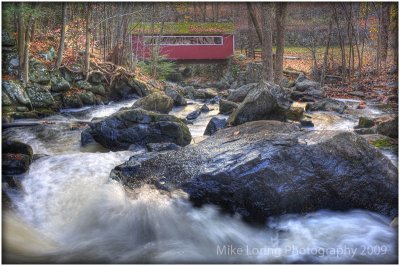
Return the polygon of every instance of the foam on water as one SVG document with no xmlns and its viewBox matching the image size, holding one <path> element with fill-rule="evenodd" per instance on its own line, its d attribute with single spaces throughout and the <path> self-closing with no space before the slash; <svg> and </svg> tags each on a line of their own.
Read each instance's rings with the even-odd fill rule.
<svg viewBox="0 0 400 266">
<path fill-rule="evenodd" d="M 390 219 L 374 213 L 358 210 L 343 212 L 321 211 L 304 215 L 287 215 L 271 218 L 264 227 L 257 227 L 244 223 L 239 217 L 224 215 L 214 206 L 195 208 L 189 203 L 185 194 L 179 191 L 170 196 L 147 186 L 137 191 L 127 191 L 121 184 L 109 179 L 109 173 L 117 165 L 127 160 L 133 152 L 82 153 L 79 148 L 80 130 L 69 130 L 65 128 L 55 128 L 49 131 L 51 124 L 38 129 L 18 128 L 7 129 L 7 134 L 32 146 L 35 153 L 45 153 L 52 155 L 34 161 L 22 182 L 24 193 L 8 193 L 16 207 L 14 213 L 4 212 L 4 257 L 6 262 L 42 262 L 62 263 L 89 262 L 136 263 L 140 262 L 167 263 L 195 262 L 202 263 L 302 263 L 376 263 L 397 262 L 397 231 L 389 225 Z M 134 102 L 125 102 L 76 112 L 70 112 L 65 116 L 59 115 L 52 118 L 58 121 L 69 121 L 108 115 Z M 194 137 L 201 137 L 210 118 L 218 113 L 218 106 L 208 105 L 216 110 L 203 114 L 189 127 Z M 182 118 L 203 104 L 197 102 L 186 107 L 174 108 L 172 113 Z"/>
</svg>

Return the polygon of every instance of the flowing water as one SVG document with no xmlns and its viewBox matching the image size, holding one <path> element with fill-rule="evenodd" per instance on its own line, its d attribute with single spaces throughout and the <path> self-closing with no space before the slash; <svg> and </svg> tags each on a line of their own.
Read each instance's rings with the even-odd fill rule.
<svg viewBox="0 0 400 266">
<path fill-rule="evenodd" d="M 3 213 L 3 254 L 6 262 L 41 263 L 45 262 L 58 263 L 100 263 L 104 262 L 121 263 L 149 262 L 158 263 L 181 263 L 185 262 L 210 263 L 236 263 L 240 262 L 257 263 L 378 263 L 397 262 L 397 231 L 389 226 L 390 219 L 367 211 L 356 210 L 345 212 L 321 211 L 304 215 L 287 215 L 271 218 L 264 227 L 255 227 L 242 222 L 239 217 L 222 215 L 214 205 L 194 209 L 187 199 L 185 193 L 179 191 L 170 196 L 148 187 L 135 191 L 128 191 L 115 181 L 109 179 L 110 171 L 133 155 L 132 151 L 111 152 L 97 147 L 87 150 L 80 148 L 81 127 L 71 130 L 70 123 L 78 121 L 89 121 L 94 117 L 108 116 L 120 108 L 132 104 L 134 100 L 125 102 L 76 110 L 66 110 L 61 114 L 45 119 L 58 123 L 31 127 L 11 128 L 2 133 L 11 138 L 31 144 L 35 153 L 48 154 L 33 162 L 28 173 L 21 176 L 23 193 L 16 193 L 11 189 L 7 190 L 16 208 Z M 216 110 L 204 113 L 189 127 L 195 139 L 200 140 L 210 118 L 218 114 L 218 106 L 209 105 Z M 193 101 L 188 107 L 175 108 L 172 113 L 182 118 L 203 104 Z"/>
</svg>

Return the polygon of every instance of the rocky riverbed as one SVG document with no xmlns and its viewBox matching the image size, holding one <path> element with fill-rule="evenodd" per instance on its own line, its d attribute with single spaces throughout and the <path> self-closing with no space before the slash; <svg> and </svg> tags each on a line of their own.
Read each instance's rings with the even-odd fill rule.
<svg viewBox="0 0 400 266">
<path fill-rule="evenodd" d="M 107 101 L 94 105 L 61 106 L 54 115 L 43 118 L 23 118 L 3 125 L 3 146 L 7 144 L 7 150 L 3 150 L 3 201 L 8 207 L 5 213 L 5 259 L 11 262 L 51 262 L 55 263 L 94 262 L 133 263 L 144 262 L 179 262 L 340 263 L 383 263 L 397 261 L 397 229 L 394 220 L 398 215 L 397 136 L 397 117 L 392 110 L 386 110 L 368 103 L 361 109 L 359 101 L 324 98 L 324 88 L 300 76 L 290 87 L 284 88 L 265 82 L 235 85 L 228 91 L 167 83 L 157 89 L 147 85 L 122 85 L 107 97 Z M 355 252 L 333 255 L 328 250 L 340 251 L 347 248 Z M 377 254 L 362 253 L 369 247 L 376 248 Z M 248 251 L 240 254 L 232 253 L 232 247 Z M 114 99 L 110 96 L 123 92 L 126 87 L 125 94 Z"/>
</svg>

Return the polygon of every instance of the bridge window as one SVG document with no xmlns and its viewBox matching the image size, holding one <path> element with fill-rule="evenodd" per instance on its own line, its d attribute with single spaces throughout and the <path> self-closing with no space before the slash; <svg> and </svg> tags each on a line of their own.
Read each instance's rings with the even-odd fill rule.
<svg viewBox="0 0 400 266">
<path fill-rule="evenodd" d="M 154 45 L 158 43 L 160 44 L 158 45 L 169 45 L 167 46 L 176 45 L 223 45 L 223 37 L 221 36 L 145 36 L 144 39 L 144 43 L 147 45 Z"/>
</svg>

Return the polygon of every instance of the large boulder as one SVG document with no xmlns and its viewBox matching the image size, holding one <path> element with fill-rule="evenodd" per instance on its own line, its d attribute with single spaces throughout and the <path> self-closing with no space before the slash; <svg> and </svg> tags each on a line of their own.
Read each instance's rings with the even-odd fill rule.
<svg viewBox="0 0 400 266">
<path fill-rule="evenodd" d="M 148 143 L 174 143 L 181 146 L 188 145 L 191 141 L 191 135 L 188 128 L 181 119 L 171 115 L 160 114 L 138 108 L 134 109 L 123 109 L 112 115 L 103 119 L 89 124 L 90 128 L 89 132 L 98 143 L 111 150 L 124 150 L 128 149 L 130 145 L 135 144 L 144 145 Z"/>
<path fill-rule="evenodd" d="M 174 102 L 172 98 L 162 93 L 158 92 L 155 92 L 147 96 L 136 101 L 132 106 L 132 108 L 140 108 L 145 110 L 150 111 L 166 114 L 167 114 L 172 110 Z"/>
<path fill-rule="evenodd" d="M 324 99 L 315 103 L 310 104 L 310 110 L 313 111 L 332 111 L 337 112 L 341 114 L 344 112 L 347 107 L 345 103 L 341 101 L 333 99 Z"/>
<path fill-rule="evenodd" d="M 15 52 L 6 52 L 6 54 L 3 50 L 2 59 L 2 72 L 6 74 L 17 76 L 19 71 L 19 61 L 18 54 Z"/>
<path fill-rule="evenodd" d="M 251 83 L 240 87 L 240 88 L 233 90 L 231 90 L 227 98 L 227 100 L 234 102 L 240 103 L 241 102 L 245 99 L 247 95 L 253 88 L 257 87 L 258 83 Z"/>
<path fill-rule="evenodd" d="M 359 135 L 350 132 L 330 131 L 303 131 L 293 124 L 276 121 L 255 121 L 231 128 L 221 130 L 196 145 L 189 145 L 177 151 L 168 152 L 140 162 L 135 157 L 115 168 L 111 173 L 111 177 L 122 182 L 129 187 L 136 188 L 148 183 L 160 189 L 171 191 L 182 189 L 187 192 L 191 201 L 197 206 L 205 204 L 214 204 L 226 211 L 240 214 L 247 220 L 263 223 L 270 216 L 292 213 L 307 213 L 322 209 L 340 210 L 365 209 L 392 217 L 398 216 L 398 197 L 397 168 L 380 152 Z"/>
<path fill-rule="evenodd" d="M 278 120 L 282 121 L 286 120 L 286 113 L 290 106 L 289 101 L 285 97 L 284 91 L 277 85 L 265 82 L 260 82 L 254 89 L 249 92 L 244 100 L 233 112 L 230 116 L 228 122 L 232 125 L 239 125 L 250 121 L 263 120 Z"/>
<path fill-rule="evenodd" d="M 144 97 L 150 94 L 151 91 L 148 85 L 144 82 L 134 78 L 116 78 L 112 83 L 110 87 L 110 92 L 111 98 L 118 100 L 121 99 L 125 99 L 130 98 L 133 96 L 131 95 L 136 95 L 140 97 Z"/>
<path fill-rule="evenodd" d="M 219 112 L 222 114 L 229 114 L 233 112 L 238 106 L 238 104 L 237 103 L 222 99 L 220 99 L 219 102 Z"/>
<path fill-rule="evenodd" d="M 211 88 L 207 88 L 203 89 L 196 89 L 193 91 L 194 95 L 193 95 L 195 99 L 201 99 L 205 100 L 206 99 L 210 99 L 214 98 L 219 95 L 218 94 L 216 91 Z"/>
<path fill-rule="evenodd" d="M 73 89 L 63 94 L 62 97 L 63 106 L 67 108 L 79 108 L 83 106 L 83 103 L 80 96 L 80 92 L 76 89 Z"/>
<path fill-rule="evenodd" d="M 294 89 L 290 97 L 292 100 L 299 101 L 315 101 L 316 99 L 320 99 L 325 97 L 325 88 L 320 86 L 320 83 L 310 80 L 307 79 L 304 75 L 305 74 L 300 74 L 295 83 Z"/>
<path fill-rule="evenodd" d="M 21 174 L 27 171 L 32 161 L 33 156 L 33 152 L 32 148 L 28 145 L 24 143 L 16 141 L 2 140 L 2 175 L 14 175 Z"/>
<path fill-rule="evenodd" d="M 24 88 L 20 82 L 18 81 L 12 80 L 8 80 L 10 81 L 3 81 L 2 84 L 2 91 L 5 92 L 14 103 L 21 104 L 27 106 L 31 106 L 31 102 Z"/>
<path fill-rule="evenodd" d="M 175 107 L 176 106 L 183 106 L 187 105 L 187 102 L 183 96 L 177 91 L 170 87 L 166 87 L 165 90 L 165 94 L 171 98 L 173 99 Z"/>
<path fill-rule="evenodd" d="M 398 138 L 398 115 L 384 115 L 378 117 L 372 118 L 364 117 L 360 117 L 358 125 L 355 128 L 356 133 L 363 134 L 379 134 L 393 138 Z"/>
<path fill-rule="evenodd" d="M 55 107 L 55 102 L 50 91 L 50 87 L 48 86 L 32 85 L 30 85 L 26 87 L 26 91 L 34 108 L 51 108 Z"/>
</svg>

